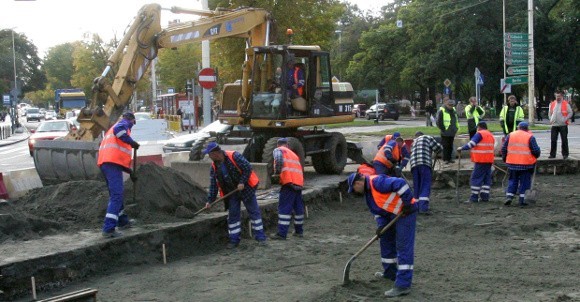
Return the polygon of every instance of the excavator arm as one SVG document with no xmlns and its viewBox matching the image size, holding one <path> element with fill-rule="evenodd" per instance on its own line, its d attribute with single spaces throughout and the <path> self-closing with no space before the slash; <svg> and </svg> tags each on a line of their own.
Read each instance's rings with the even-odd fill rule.
<svg viewBox="0 0 580 302">
<path fill-rule="evenodd" d="M 101 174 L 96 165 L 96 161 L 100 135 L 114 124 L 121 115 L 126 105 L 130 103 L 136 84 L 143 76 L 161 48 L 174 48 L 183 44 L 228 37 L 240 37 L 246 39 L 246 59 L 244 64 L 242 101 L 249 98 L 251 91 L 248 79 L 253 62 L 252 47 L 268 45 L 270 30 L 270 14 L 263 9 L 247 8 L 232 10 L 200 11 L 173 7 L 171 12 L 193 14 L 201 16 L 199 20 L 170 25 L 167 29 L 162 29 L 160 24 L 161 6 L 157 4 L 149 4 L 142 7 L 114 53 L 109 57 L 106 68 L 93 82 L 93 96 L 89 106 L 82 109 L 77 119 L 80 124 L 79 129 L 71 131 L 63 140 L 38 142 L 33 155 L 36 168 L 42 181 L 45 185 L 80 179 L 101 179 Z"/>
</svg>

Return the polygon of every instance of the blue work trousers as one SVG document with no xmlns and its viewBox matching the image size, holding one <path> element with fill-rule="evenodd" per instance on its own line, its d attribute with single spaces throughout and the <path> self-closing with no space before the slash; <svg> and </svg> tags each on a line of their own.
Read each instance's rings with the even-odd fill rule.
<svg viewBox="0 0 580 302">
<path fill-rule="evenodd" d="M 123 183 L 123 179 L 122 175 L 123 171 L 123 167 L 119 165 L 111 163 L 103 163 L 100 168 L 105 177 L 109 192 L 109 200 L 107 210 L 104 221 L 103 232 L 113 232 L 117 226 L 122 226 L 128 223 L 128 216 L 124 213 L 123 190 L 124 192 Z"/>
<path fill-rule="evenodd" d="M 287 235 L 292 217 L 292 213 L 294 210 L 294 223 L 295 233 L 299 234 L 303 234 L 304 210 L 304 205 L 302 195 L 302 190 L 296 190 L 290 185 L 285 185 L 280 189 L 278 211 L 278 235 L 285 238 Z"/>
<path fill-rule="evenodd" d="M 429 211 L 429 206 L 431 189 L 432 179 L 432 170 L 430 166 L 426 165 L 416 165 L 411 170 L 413 178 L 413 187 L 414 197 L 418 202 L 419 212 L 424 213 Z"/>
<path fill-rule="evenodd" d="M 376 175 L 386 175 L 391 177 L 395 177 L 395 170 L 393 165 L 393 168 L 389 168 L 380 162 L 374 160 L 372 164 L 375 170 Z"/>
<path fill-rule="evenodd" d="M 241 194 L 234 194 L 229 199 L 228 218 L 227 216 L 229 239 L 231 243 L 239 243 L 241 239 L 241 203 L 240 198 Z M 251 197 L 242 200 L 250 218 L 252 231 L 256 240 L 261 241 L 266 241 L 260 209 L 258 205 L 255 193 L 246 195 Z"/>
<path fill-rule="evenodd" d="M 511 200 L 517 194 L 519 194 L 519 203 L 522 204 L 524 203 L 525 191 L 531 188 L 531 177 L 533 173 L 533 167 L 532 169 L 522 170 L 513 170 L 509 169 L 508 186 L 506 190 L 506 198 Z"/>
<path fill-rule="evenodd" d="M 412 282 L 414 258 L 414 251 L 416 220 L 417 215 L 416 211 L 405 217 L 401 217 L 395 224 L 381 236 L 380 241 L 381 260 L 384 271 L 384 276 L 395 281 L 395 287 L 406 288 L 411 287 Z M 383 216 L 375 216 L 379 229 L 385 226 L 397 215 L 390 213 L 387 217 Z"/>
<path fill-rule="evenodd" d="M 492 163 L 474 163 L 474 169 L 471 175 L 470 181 L 471 187 L 471 192 L 470 201 L 474 202 L 478 202 L 480 196 L 482 201 L 489 201 L 490 196 L 491 180 L 491 171 Z"/>
</svg>

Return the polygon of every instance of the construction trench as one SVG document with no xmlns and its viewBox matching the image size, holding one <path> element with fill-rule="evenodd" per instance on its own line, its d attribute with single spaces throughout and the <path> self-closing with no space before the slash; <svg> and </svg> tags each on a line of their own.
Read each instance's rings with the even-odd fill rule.
<svg viewBox="0 0 580 302">
<path fill-rule="evenodd" d="M 108 198 L 105 183 L 82 181 L 35 189 L 19 200 L 0 203 L 0 301 L 31 301 L 34 292 L 39 300 L 88 288 L 96 290 L 97 301 L 278 301 L 383 301 L 383 292 L 392 287 L 392 281 L 376 280 L 373 272 L 381 270 L 378 244 L 374 244 L 353 263 L 350 275 L 351 285 L 342 286 L 342 273 L 347 260 L 374 236 L 375 224 L 362 199 L 341 192 L 340 184 L 357 165 L 349 165 L 341 175 L 317 175 L 310 166 L 306 168 L 305 203 L 308 207 L 304 238 L 289 237 L 286 241 L 269 241 L 265 248 L 250 239 L 247 215 L 243 215 L 243 240 L 238 250 L 226 250 L 227 227 L 222 203 L 192 219 L 193 213 L 205 204 L 206 192 L 186 176 L 171 169 L 147 164 L 140 166 L 136 200 L 132 200 L 132 183 L 128 181 L 125 189 L 126 211 L 140 223 L 119 239 L 103 239 L 99 233 Z M 540 198 L 537 203 L 525 208 L 503 206 L 502 165 L 495 171 L 490 203 L 464 204 L 469 196 L 469 159 L 464 159 L 458 178 L 456 165 L 437 167 L 431 198 L 432 216 L 418 216 L 415 255 L 413 291 L 405 300 L 416 301 L 565 301 L 580 300 L 577 273 L 580 269 L 580 237 L 578 233 L 580 190 L 577 185 L 578 161 L 540 161 L 536 183 Z M 257 192 L 267 235 L 275 232 L 277 221 L 277 186 Z M 454 180 L 459 178 L 459 204 L 456 193 Z"/>
</svg>

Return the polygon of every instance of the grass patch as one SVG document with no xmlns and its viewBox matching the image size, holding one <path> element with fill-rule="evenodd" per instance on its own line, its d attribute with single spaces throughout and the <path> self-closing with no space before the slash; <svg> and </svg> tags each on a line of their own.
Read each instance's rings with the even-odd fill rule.
<svg viewBox="0 0 580 302">
<path fill-rule="evenodd" d="M 416 132 L 420 131 L 427 135 L 438 136 L 440 135 L 440 130 L 436 127 L 430 127 L 423 126 L 419 127 L 402 127 L 394 129 L 371 132 L 364 132 L 356 133 L 356 135 L 367 136 L 383 136 L 388 133 L 392 133 L 396 131 L 400 132 L 402 137 L 408 139 L 413 138 Z M 494 133 L 503 133 L 499 123 L 495 124 L 488 123 L 488 130 Z M 547 130 L 552 127 L 545 125 L 534 125 L 536 126 L 530 127 L 532 131 L 539 130 Z M 457 134 L 468 134 L 467 127 L 462 125 L 460 130 Z"/>
<path fill-rule="evenodd" d="M 374 120 L 354 120 L 353 122 L 343 123 L 333 124 L 329 124 L 325 125 L 326 130 L 327 129 L 337 128 L 352 127 L 359 127 L 370 126 L 389 125 L 396 125 L 397 123 L 393 121 L 386 122 L 384 121 L 380 121 L 379 124 L 375 124 Z"/>
</svg>

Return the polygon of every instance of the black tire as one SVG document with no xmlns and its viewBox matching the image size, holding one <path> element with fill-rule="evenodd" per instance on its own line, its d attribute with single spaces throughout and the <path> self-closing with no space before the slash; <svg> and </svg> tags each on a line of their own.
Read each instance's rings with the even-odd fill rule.
<svg viewBox="0 0 580 302">
<path fill-rule="evenodd" d="M 317 154 L 313 154 L 311 157 L 312 161 L 312 164 L 315 170 L 318 174 L 331 174 L 327 172 L 325 164 L 324 165 L 323 154 L 321 153 Z"/>
<path fill-rule="evenodd" d="M 380 120 L 383 121 L 385 120 L 385 115 L 383 114 L 384 115 L 380 115 Z"/>
<path fill-rule="evenodd" d="M 199 139 L 193 143 L 189 156 L 189 161 L 198 161 L 203 159 L 204 155 L 202 151 L 207 144 L 206 143 L 206 139 Z"/>
<path fill-rule="evenodd" d="M 367 114 L 366 117 L 367 120 L 370 120 L 371 119 L 370 114 Z"/>
<path fill-rule="evenodd" d="M 273 161 L 274 161 L 273 155 L 273 151 L 277 148 L 277 142 L 280 137 L 271 137 L 266 143 L 263 149 L 262 159 L 262 163 L 267 163 L 268 165 L 267 170 L 270 176 L 274 171 Z M 303 146 L 301 142 L 296 138 L 292 137 L 288 137 L 288 145 L 289 149 L 293 151 L 299 158 L 302 166 L 302 170 L 304 170 L 304 162 L 305 154 Z"/>
<path fill-rule="evenodd" d="M 330 151 L 322 154 L 322 159 L 324 163 L 325 169 L 325 174 L 339 174 L 343 171 L 347 161 L 348 151 L 348 146 L 345 137 L 341 134 L 343 133 L 333 132 L 332 135 L 325 145 L 326 149 L 329 149 Z"/>
<path fill-rule="evenodd" d="M 396 121 L 400 118 L 399 117 L 398 115 L 394 117 L 393 120 Z"/>
</svg>

